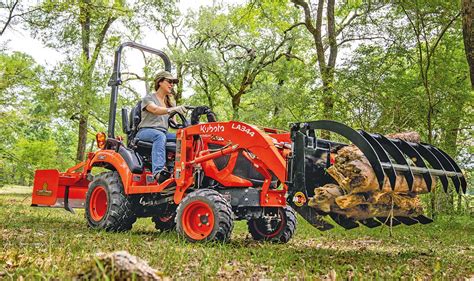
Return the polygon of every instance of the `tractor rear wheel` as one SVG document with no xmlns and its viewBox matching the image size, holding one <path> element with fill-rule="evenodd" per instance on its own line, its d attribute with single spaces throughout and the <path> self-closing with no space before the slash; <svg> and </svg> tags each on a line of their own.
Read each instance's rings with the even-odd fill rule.
<svg viewBox="0 0 474 281">
<path fill-rule="evenodd" d="M 221 194 L 214 190 L 208 189 L 201 189 L 188 194 L 182 201 L 177 208 L 176 225 L 178 233 L 184 236 L 189 242 L 210 241 L 218 241 L 225 242 L 229 240 L 234 226 L 232 208 L 230 204 Z"/>
<path fill-rule="evenodd" d="M 86 195 L 86 203 L 85 214 L 89 227 L 96 229 L 103 229 L 107 231 L 116 232 L 126 231 L 131 229 L 133 224 L 136 220 L 136 217 L 133 212 L 131 203 L 123 192 L 123 187 L 122 182 L 118 173 L 114 171 L 102 173 L 95 177 L 93 181 L 89 184 L 89 188 Z"/>
<path fill-rule="evenodd" d="M 157 231 L 165 232 L 174 230 L 176 227 L 175 216 L 176 218 L 176 214 L 175 212 L 167 216 L 154 216 L 152 219 L 155 225 L 155 229 L 159 230 Z"/>
<path fill-rule="evenodd" d="M 255 240 L 262 241 L 269 241 L 279 243 L 287 243 L 292 237 L 296 229 L 296 215 L 294 211 L 291 207 L 288 206 L 283 208 L 276 208 L 274 212 L 267 213 L 267 215 L 263 217 L 248 220 L 248 228 L 250 233 Z"/>
</svg>

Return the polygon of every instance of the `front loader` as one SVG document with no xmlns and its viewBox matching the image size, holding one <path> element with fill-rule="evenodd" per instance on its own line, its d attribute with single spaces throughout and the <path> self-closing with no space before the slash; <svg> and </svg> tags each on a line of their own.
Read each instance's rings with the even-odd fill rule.
<svg viewBox="0 0 474 281">
<path fill-rule="evenodd" d="M 158 231 L 176 230 L 189 241 L 229 241 L 235 220 L 246 220 L 249 232 L 254 239 L 286 243 L 290 240 L 296 229 L 296 212 L 318 229 L 325 230 L 332 228 L 332 221 L 348 229 L 363 224 L 372 228 L 386 222 L 410 224 L 431 222 L 416 205 L 411 205 L 416 199 L 418 193 L 429 192 L 434 185 L 432 177 L 438 177 L 446 190 L 448 184 L 447 177 L 451 177 L 457 192 L 466 192 L 466 182 L 457 164 L 444 152 L 428 144 L 410 142 L 354 130 L 338 122 L 324 120 L 292 124 L 289 131 L 262 128 L 236 121 L 220 122 L 209 108 L 203 106 L 191 107 L 191 121 L 178 113 L 169 118 L 170 127 L 176 129 L 176 142 L 166 142 L 166 165 L 173 176 L 161 183 L 156 182 L 151 173 L 151 144 L 136 137 L 141 116 L 139 104 L 130 113 L 122 108 L 122 121 L 127 140 L 115 136 L 115 129 L 118 89 L 121 83 L 120 66 L 122 50 L 127 47 L 135 48 L 161 57 L 168 72 L 172 65 L 164 52 L 132 42 L 121 44 L 115 54 L 114 70 L 109 83 L 112 89 L 107 136 L 103 133 L 97 134 L 98 151 L 87 154 L 87 160 L 62 173 L 56 170 L 36 170 L 32 199 L 32 206 L 60 207 L 72 212 L 76 208 L 84 208 L 88 226 L 109 231 L 126 231 L 131 229 L 138 217 L 151 217 Z M 328 130 L 347 138 L 352 145 L 317 138 L 317 130 Z M 357 157 L 344 164 L 345 154 L 348 150 Z M 357 178 L 347 174 L 347 167 L 358 171 Z M 95 167 L 102 167 L 106 172 L 95 173 Z"/>
</svg>

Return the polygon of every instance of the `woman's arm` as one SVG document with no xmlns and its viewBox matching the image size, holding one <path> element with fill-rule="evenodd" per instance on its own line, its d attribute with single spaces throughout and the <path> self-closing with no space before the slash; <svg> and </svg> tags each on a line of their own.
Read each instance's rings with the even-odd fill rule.
<svg viewBox="0 0 474 281">
<path fill-rule="evenodd" d="M 169 113 L 168 108 L 161 106 L 157 106 L 157 105 L 153 103 L 149 103 L 145 108 L 147 111 L 153 114 L 158 115 L 165 115 Z"/>
</svg>

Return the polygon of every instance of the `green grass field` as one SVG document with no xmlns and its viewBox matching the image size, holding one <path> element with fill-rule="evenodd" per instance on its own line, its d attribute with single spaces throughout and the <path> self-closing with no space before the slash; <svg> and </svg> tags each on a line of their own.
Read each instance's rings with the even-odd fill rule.
<svg viewBox="0 0 474 281">
<path fill-rule="evenodd" d="M 280 279 L 284 278 L 311 279 L 330 278 L 359 280 L 374 279 L 441 279 L 474 278 L 474 217 L 439 217 L 430 225 L 398 226 L 393 229 L 393 237 L 389 237 L 388 227 L 371 229 L 362 227 L 349 231 L 339 228 L 326 232 L 319 232 L 299 217 L 297 233 L 288 244 L 261 243 L 253 241 L 247 231 L 246 222 L 237 222 L 230 243 L 226 244 L 211 243 L 203 244 L 191 244 L 186 242 L 175 233 L 157 233 L 150 219 L 139 219 L 130 233 L 106 233 L 87 229 L 83 210 L 78 210 L 75 215 L 60 209 L 30 207 L 30 187 L 6 186 L 0 189 L 0 279 L 69 279 L 91 264 L 96 253 L 124 250 L 145 260 L 163 276 L 174 278 L 227 279 L 262 278 Z"/>
</svg>

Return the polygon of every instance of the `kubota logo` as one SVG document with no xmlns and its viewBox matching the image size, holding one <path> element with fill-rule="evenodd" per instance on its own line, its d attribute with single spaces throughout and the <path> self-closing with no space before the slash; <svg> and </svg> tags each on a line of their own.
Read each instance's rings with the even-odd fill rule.
<svg viewBox="0 0 474 281">
<path fill-rule="evenodd" d="M 52 192 L 53 191 L 46 189 L 48 188 L 48 184 L 45 182 L 43 185 L 41 190 L 37 190 L 37 195 L 40 196 L 51 196 Z"/>
<path fill-rule="evenodd" d="M 204 125 L 200 126 L 200 132 L 205 133 L 213 133 L 224 132 L 225 128 L 223 125 Z"/>
</svg>

